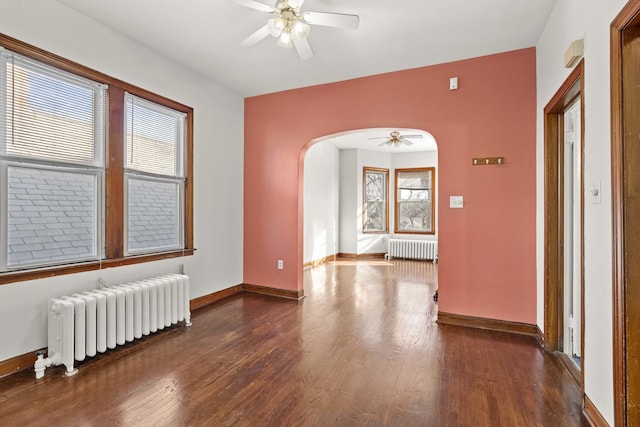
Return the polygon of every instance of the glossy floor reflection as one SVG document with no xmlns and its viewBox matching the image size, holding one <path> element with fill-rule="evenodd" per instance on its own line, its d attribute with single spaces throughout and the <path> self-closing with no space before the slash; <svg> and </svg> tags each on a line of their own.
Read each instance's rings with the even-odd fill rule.
<svg viewBox="0 0 640 427">
<path fill-rule="evenodd" d="M 437 306 L 431 298 L 437 286 L 437 266 L 431 262 L 397 261 L 340 261 L 305 270 L 305 300 L 298 302 L 251 294 L 234 296 L 195 312 L 193 327 L 172 329 L 84 363 L 75 377 L 65 378 L 60 369 L 49 369 L 44 380 L 36 382 L 29 371 L 0 380 L 0 425 L 74 425 L 179 426 L 184 425 L 241 426 L 332 426 L 337 425 L 408 426 L 588 426 L 581 414 L 579 391 L 570 378 L 528 337 L 435 324 Z"/>
</svg>

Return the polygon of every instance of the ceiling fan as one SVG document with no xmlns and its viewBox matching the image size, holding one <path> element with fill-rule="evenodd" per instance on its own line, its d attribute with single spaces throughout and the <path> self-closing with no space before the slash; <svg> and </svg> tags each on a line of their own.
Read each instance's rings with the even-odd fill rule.
<svg viewBox="0 0 640 427">
<path fill-rule="evenodd" d="M 391 131 L 389 136 L 381 137 L 372 137 L 368 140 L 383 139 L 387 139 L 378 145 L 380 146 L 384 145 L 393 146 L 398 146 L 401 144 L 409 145 L 413 145 L 413 142 L 408 139 L 420 139 L 424 136 L 420 134 L 410 135 L 402 135 L 397 131 Z"/>
<path fill-rule="evenodd" d="M 359 15 L 324 12 L 300 11 L 305 0 L 277 0 L 273 7 L 255 0 L 229 0 L 235 3 L 252 9 L 276 15 L 268 20 L 266 24 L 250 35 L 242 42 L 240 46 L 250 47 L 255 45 L 270 35 L 278 39 L 278 45 L 284 47 L 295 47 L 300 58 L 304 60 L 313 57 L 313 52 L 307 39 L 310 29 L 310 25 L 316 25 L 352 29 L 356 29 L 359 24 Z"/>
</svg>

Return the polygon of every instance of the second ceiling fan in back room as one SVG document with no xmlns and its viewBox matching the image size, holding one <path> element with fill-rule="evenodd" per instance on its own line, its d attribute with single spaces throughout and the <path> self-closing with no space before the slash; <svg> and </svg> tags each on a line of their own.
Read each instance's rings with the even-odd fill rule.
<svg viewBox="0 0 640 427">
<path fill-rule="evenodd" d="M 247 37 L 240 45 L 247 47 L 256 45 L 270 35 L 278 39 L 278 45 L 284 47 L 295 47 L 300 58 L 304 60 L 313 57 L 313 52 L 307 38 L 310 31 L 310 25 L 316 25 L 352 29 L 358 28 L 359 22 L 359 16 L 351 14 L 346 14 L 326 12 L 300 11 L 305 0 L 277 0 L 274 6 L 259 2 L 255 0 L 229 0 L 235 3 L 256 10 L 274 15 L 274 17 L 268 19 L 266 24 Z"/>
<path fill-rule="evenodd" d="M 397 131 L 391 131 L 389 136 L 379 137 L 372 137 L 368 140 L 382 139 L 386 139 L 378 146 L 386 145 L 391 146 L 398 146 L 401 144 L 409 145 L 413 145 L 413 142 L 409 140 L 409 138 L 414 139 L 420 139 L 424 136 L 420 134 L 410 135 L 402 135 Z"/>
</svg>

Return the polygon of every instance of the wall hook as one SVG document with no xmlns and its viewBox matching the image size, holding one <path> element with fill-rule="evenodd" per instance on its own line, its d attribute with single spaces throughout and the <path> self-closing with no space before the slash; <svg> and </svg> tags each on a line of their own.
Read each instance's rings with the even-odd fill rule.
<svg viewBox="0 0 640 427">
<path fill-rule="evenodd" d="M 503 165 L 504 163 L 504 157 L 488 157 L 484 158 L 473 158 L 472 161 L 472 165 L 494 165 L 492 164 L 499 165 Z"/>
</svg>

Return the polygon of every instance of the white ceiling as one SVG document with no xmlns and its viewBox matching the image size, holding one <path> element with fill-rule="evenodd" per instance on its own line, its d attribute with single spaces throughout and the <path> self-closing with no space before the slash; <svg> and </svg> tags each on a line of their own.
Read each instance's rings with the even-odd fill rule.
<svg viewBox="0 0 640 427">
<path fill-rule="evenodd" d="M 270 37 L 250 49 L 241 47 L 240 42 L 266 22 L 270 15 L 223 0 L 58 0 L 79 12 L 223 85 L 245 97 L 446 62 L 535 46 L 556 0 L 306 0 L 301 10 L 356 14 L 360 16 L 360 27 L 356 30 L 313 26 L 308 39 L 316 55 L 302 62 L 294 50 L 276 46 L 276 40 Z M 272 6 L 276 0 L 262 0 Z"/>
<path fill-rule="evenodd" d="M 436 142 L 433 136 L 427 132 L 421 130 L 401 128 L 375 128 L 346 132 L 324 138 L 316 142 L 322 142 L 326 141 L 334 145 L 340 149 L 360 149 L 364 150 L 391 153 L 421 152 L 426 151 L 436 151 L 437 147 Z M 391 131 L 399 131 L 401 135 L 422 135 L 422 138 L 408 138 L 412 145 L 402 144 L 395 144 L 391 146 L 384 143 L 389 136 Z"/>
</svg>

